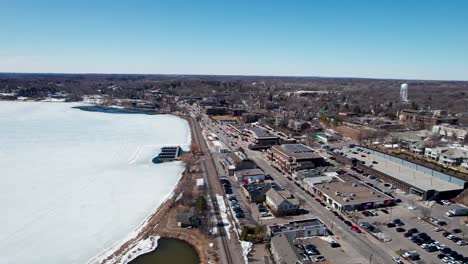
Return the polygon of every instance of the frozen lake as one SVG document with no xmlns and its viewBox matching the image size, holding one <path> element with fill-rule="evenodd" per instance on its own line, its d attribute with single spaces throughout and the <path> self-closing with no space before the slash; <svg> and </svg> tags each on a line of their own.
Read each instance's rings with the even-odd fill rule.
<svg viewBox="0 0 468 264">
<path fill-rule="evenodd" d="M 184 168 L 181 162 L 154 164 L 150 161 L 158 154 L 161 145 L 180 145 L 187 150 L 190 143 L 190 130 L 186 121 L 177 117 L 168 115 L 114 114 L 82 111 L 71 107 L 78 104 L 22 102 L 0 102 L 0 263 L 84 263 L 128 236 L 135 229 L 170 195 Z"/>
</svg>

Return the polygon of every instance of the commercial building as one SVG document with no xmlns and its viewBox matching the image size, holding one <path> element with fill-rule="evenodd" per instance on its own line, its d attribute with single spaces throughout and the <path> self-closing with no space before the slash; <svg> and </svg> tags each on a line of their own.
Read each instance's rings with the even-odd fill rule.
<svg viewBox="0 0 468 264">
<path fill-rule="evenodd" d="M 247 134 L 248 132 L 249 138 L 249 149 L 266 149 L 271 147 L 271 146 L 279 144 L 279 140 L 278 136 L 275 135 L 270 132 L 269 131 L 259 127 L 251 127 L 246 129 Z"/>
<path fill-rule="evenodd" d="M 276 216 L 293 215 L 298 213 L 299 208 L 300 204 L 299 200 L 292 195 L 289 191 L 285 190 L 276 190 L 272 188 L 266 192 L 266 204 Z"/>
<path fill-rule="evenodd" d="M 408 109 L 400 111 L 399 120 L 402 122 L 414 123 L 418 124 L 429 125 L 433 126 L 434 125 L 438 125 L 444 123 L 454 125 L 458 123 L 458 118 L 454 117 L 448 116 L 446 112 L 441 110 L 427 111 L 411 110 Z"/>
<path fill-rule="evenodd" d="M 299 248 L 294 245 L 292 240 L 288 237 L 284 235 L 279 235 L 271 238 L 271 250 L 272 256 L 275 262 L 279 264 L 301 264 L 306 263 L 300 253 Z"/>
<path fill-rule="evenodd" d="M 230 115 L 219 115 L 215 116 L 212 116 L 211 119 L 222 125 L 235 124 L 239 123 L 238 122 L 238 118 L 234 116 Z"/>
<path fill-rule="evenodd" d="M 244 153 L 237 151 L 238 152 L 234 152 L 228 153 L 226 157 L 221 159 L 220 161 L 226 171 L 227 171 L 228 175 L 234 175 L 235 172 L 238 171 L 250 169 L 254 169 L 257 167 L 255 163 L 249 159 L 247 157 Z"/>
<path fill-rule="evenodd" d="M 327 228 L 321 220 L 317 218 L 308 219 L 293 221 L 283 224 L 277 224 L 268 226 L 268 230 L 273 237 L 283 235 L 289 238 L 289 239 L 304 238 L 327 235 L 328 233 Z"/>
<path fill-rule="evenodd" d="M 347 158 L 351 160 L 354 159 L 361 161 L 357 167 L 367 173 L 371 174 L 396 187 L 409 193 L 422 196 L 422 200 L 437 199 L 449 199 L 454 197 L 460 193 L 463 189 L 468 187 L 468 182 L 461 178 L 426 167 L 395 156 L 390 154 L 384 153 L 376 150 L 360 147 L 366 153 L 362 158 L 360 153 L 356 154 L 349 152 L 344 147 L 343 151 L 346 152 Z"/>
<path fill-rule="evenodd" d="M 359 181 L 352 177 L 344 175 L 339 178 L 326 182 L 314 184 L 312 191 L 327 204 L 338 211 L 351 212 L 357 210 L 362 210 L 392 205 L 394 204 L 394 200 L 386 194 L 359 182 Z"/>
<path fill-rule="evenodd" d="M 244 193 L 249 201 L 252 202 L 264 202 L 266 199 L 266 194 L 270 189 L 274 187 L 272 183 L 268 182 L 264 182 L 260 183 L 255 183 L 243 184 L 241 188 Z"/>
<path fill-rule="evenodd" d="M 279 146 L 273 146 L 269 153 L 269 158 L 273 166 L 281 171 L 286 174 L 291 174 L 296 171 L 311 169 L 326 164 L 325 160 L 319 155 L 311 148 L 302 144 L 284 144 Z"/>
<path fill-rule="evenodd" d="M 224 115 L 225 115 L 228 113 L 228 109 L 226 107 L 212 106 L 205 106 L 203 109 L 204 113 L 209 116 Z"/>
<path fill-rule="evenodd" d="M 265 175 L 263 171 L 257 168 L 253 169 L 251 169 L 241 170 L 234 173 L 234 175 L 237 181 L 240 182 L 249 183 L 247 182 L 252 182 L 260 180 L 265 180 Z"/>
</svg>

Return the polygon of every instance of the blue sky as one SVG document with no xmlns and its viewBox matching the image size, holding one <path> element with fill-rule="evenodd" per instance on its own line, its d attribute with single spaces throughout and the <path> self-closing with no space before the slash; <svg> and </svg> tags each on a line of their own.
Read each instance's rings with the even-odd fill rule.
<svg viewBox="0 0 468 264">
<path fill-rule="evenodd" d="M 342 0 L 266 1 L 259 0 L 213 1 L 171 1 L 43 0 L 0 0 L 0 72 L 144 73 L 266 75 L 323 76 L 425 79 L 445 79 L 468 80 L 468 1 L 461 0 L 441 1 Z"/>
</svg>

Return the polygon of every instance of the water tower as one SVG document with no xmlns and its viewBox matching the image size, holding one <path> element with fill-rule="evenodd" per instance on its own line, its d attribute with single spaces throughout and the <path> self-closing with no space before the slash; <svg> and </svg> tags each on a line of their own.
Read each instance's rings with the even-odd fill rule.
<svg viewBox="0 0 468 264">
<path fill-rule="evenodd" d="M 408 84 L 404 83 L 402 85 L 401 83 L 400 96 L 401 100 L 404 102 L 408 102 Z"/>
</svg>

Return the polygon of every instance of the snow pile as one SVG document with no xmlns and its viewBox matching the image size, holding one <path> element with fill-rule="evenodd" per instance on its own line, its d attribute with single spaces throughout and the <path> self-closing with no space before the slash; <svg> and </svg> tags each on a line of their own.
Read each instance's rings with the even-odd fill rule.
<svg viewBox="0 0 468 264">
<path fill-rule="evenodd" d="M 230 230 L 231 225 L 228 219 L 227 215 L 227 211 L 226 206 L 222 195 L 216 194 L 217 203 L 218 203 L 220 209 L 222 221 L 223 226 L 224 226 L 228 239 L 232 238 L 231 237 Z"/>
<path fill-rule="evenodd" d="M 252 242 L 244 241 L 240 241 L 242 249 L 242 255 L 245 261 L 245 263 L 248 263 L 248 255 L 252 249 L 253 244 Z"/>
<path fill-rule="evenodd" d="M 321 239 L 330 243 L 336 243 L 336 241 L 334 240 L 332 236 L 319 236 Z"/>
<path fill-rule="evenodd" d="M 191 141 L 189 125 L 183 119 L 168 115 L 116 114 L 83 111 L 71 108 L 80 104 L 33 102 L 0 102 L 0 175 L 2 182 L 0 186 L 0 210 L 5 217 L 0 217 L 0 245 L 1 263 L 53 263 L 85 263 L 100 253 L 116 247 L 135 235 L 135 230 L 170 196 L 184 169 L 183 162 L 155 164 L 151 161 L 160 151 L 160 147 L 166 145 L 180 145 L 187 150 Z"/>
<path fill-rule="evenodd" d="M 152 236 L 147 239 L 139 241 L 136 245 L 129 250 L 122 258 L 120 264 L 126 264 L 137 258 L 139 256 L 150 252 L 157 248 L 157 242 L 160 237 L 158 236 L 154 237 Z"/>
</svg>

